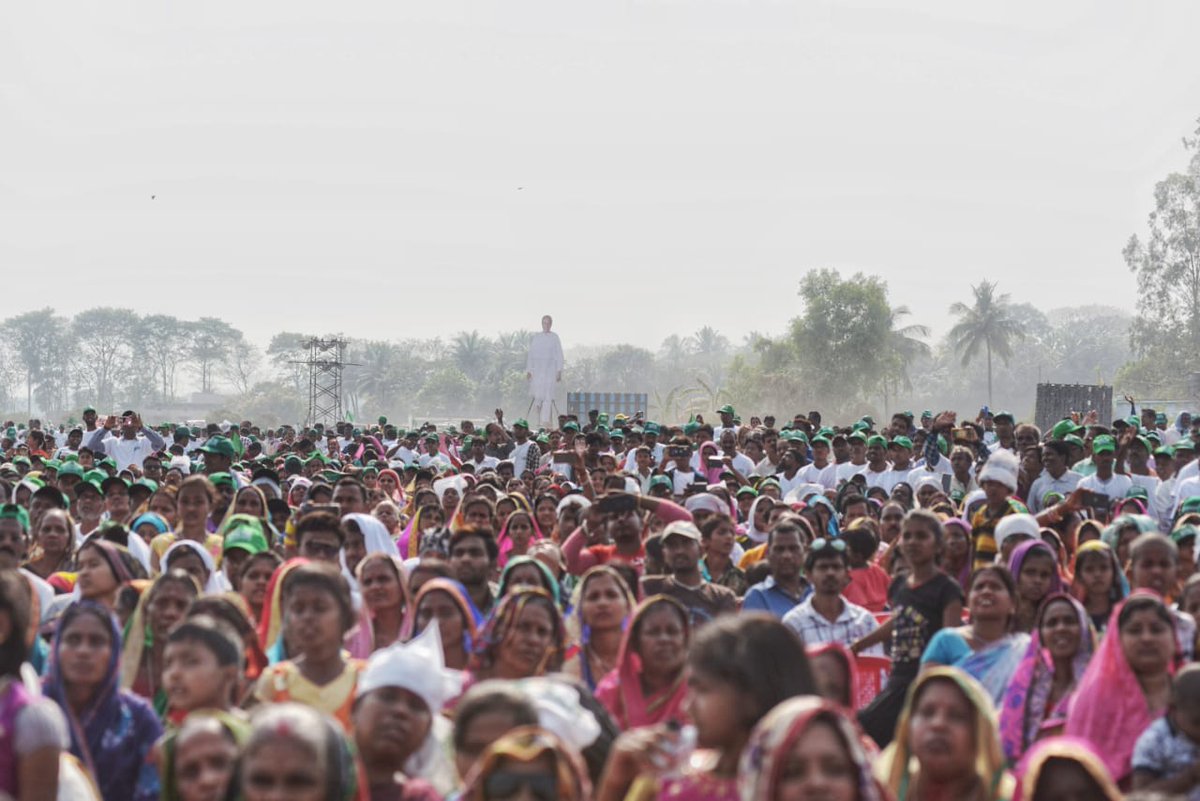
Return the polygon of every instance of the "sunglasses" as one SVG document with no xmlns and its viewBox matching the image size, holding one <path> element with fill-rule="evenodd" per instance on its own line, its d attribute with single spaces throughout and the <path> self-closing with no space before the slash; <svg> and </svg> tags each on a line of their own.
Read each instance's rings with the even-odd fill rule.
<svg viewBox="0 0 1200 801">
<path fill-rule="evenodd" d="M 523 787 L 538 801 L 555 801 L 558 797 L 557 779 L 553 776 L 498 771 L 488 776 L 484 783 L 484 797 L 490 801 L 498 801 L 515 797 Z"/>
<path fill-rule="evenodd" d="M 835 539 L 819 538 L 814 540 L 810 546 L 810 552 L 817 552 L 829 548 L 840 553 L 845 552 L 847 548 L 846 541 L 839 539 Z"/>
</svg>

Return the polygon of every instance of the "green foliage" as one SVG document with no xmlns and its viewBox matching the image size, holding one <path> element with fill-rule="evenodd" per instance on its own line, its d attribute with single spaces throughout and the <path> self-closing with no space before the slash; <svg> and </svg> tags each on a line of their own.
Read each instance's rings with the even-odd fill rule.
<svg viewBox="0 0 1200 801">
<path fill-rule="evenodd" d="M 950 306 L 950 313 L 957 316 L 959 320 L 949 333 L 949 339 L 960 356 L 962 365 L 966 367 L 982 352 L 986 355 L 988 382 L 988 405 L 993 403 L 993 353 L 1006 364 L 1012 356 L 1012 343 L 1025 337 L 1025 330 L 1011 311 L 1008 294 L 996 294 L 996 283 L 985 281 L 972 287 L 974 298 L 971 307 L 958 301 Z"/>
<path fill-rule="evenodd" d="M 1128 376 L 1139 375 L 1138 381 L 1150 382 L 1143 391 L 1160 397 L 1170 390 L 1174 378 L 1183 373 L 1200 370 L 1200 130 L 1198 126 L 1196 138 L 1184 139 L 1184 147 L 1193 154 L 1184 172 L 1172 173 L 1155 186 L 1154 207 L 1148 218 L 1148 231 L 1143 239 L 1133 234 L 1123 252 L 1126 263 L 1137 279 L 1137 316 L 1130 330 L 1131 346 L 1142 360 L 1172 365 L 1173 373 L 1154 379 L 1157 369 L 1153 364 L 1130 369 Z"/>
</svg>

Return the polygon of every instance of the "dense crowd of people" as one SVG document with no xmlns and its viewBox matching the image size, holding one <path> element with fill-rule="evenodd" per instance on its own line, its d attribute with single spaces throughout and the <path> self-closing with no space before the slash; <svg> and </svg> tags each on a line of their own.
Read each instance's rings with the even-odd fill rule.
<svg viewBox="0 0 1200 801">
<path fill-rule="evenodd" d="M 1200 529 L 1200 420 L 1135 409 L 1106 426 L 1095 411 L 1070 415 L 1044 431 L 1005 412 L 900 414 L 830 426 L 817 411 L 787 419 L 740 417 L 730 405 L 677 426 L 595 411 L 537 430 L 521 419 L 402 429 L 388 423 L 293 426 L 145 424 L 133 410 L 102 418 L 89 407 L 80 426 L 5 423 L 0 435 L 0 675 L 0 798 L 207 801 L 653 800 L 854 801 L 1200 799 L 1200 665 L 1195 664 L 1200 585 L 1194 550 Z"/>
</svg>

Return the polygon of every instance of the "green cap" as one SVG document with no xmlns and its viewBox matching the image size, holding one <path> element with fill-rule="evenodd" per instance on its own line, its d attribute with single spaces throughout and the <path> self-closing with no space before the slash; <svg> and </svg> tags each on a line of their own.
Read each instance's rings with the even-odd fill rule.
<svg viewBox="0 0 1200 801">
<path fill-rule="evenodd" d="M 578 432 L 580 429 L 579 425 L 574 421 L 568 421 L 562 426 L 562 430 L 565 431 L 571 430 L 572 431 Z"/>
<path fill-rule="evenodd" d="M 1079 436 L 1072 434 L 1068 434 L 1061 440 L 1065 443 L 1076 446 L 1082 449 L 1085 445 L 1084 441 Z"/>
<path fill-rule="evenodd" d="M 993 414 L 993 420 L 998 421 L 1002 419 L 1006 419 L 1015 424 L 1015 419 L 1014 415 L 1010 412 L 1006 411 L 999 411 Z"/>
<path fill-rule="evenodd" d="M 378 417 L 377 421 L 379 425 L 386 425 L 387 423 L 387 417 L 382 415 Z"/>
<path fill-rule="evenodd" d="M 1177 528 L 1170 533 L 1171 540 L 1178 545 L 1184 540 L 1189 538 L 1196 540 L 1200 534 L 1200 529 L 1191 524 L 1185 524 Z"/>
<path fill-rule="evenodd" d="M 877 434 L 870 437 L 866 440 L 867 447 L 879 446 L 886 449 L 888 446 L 888 441 L 882 436 Z"/>
<path fill-rule="evenodd" d="M 77 483 L 74 487 L 74 493 L 77 499 L 85 492 L 90 491 L 94 491 L 97 495 L 102 496 L 103 492 L 101 487 L 99 481 L 92 479 L 87 479 L 85 473 L 85 478 Z"/>
<path fill-rule="evenodd" d="M 269 548 L 261 521 L 257 518 L 250 515 L 236 514 L 229 518 L 226 524 L 226 531 L 223 546 L 223 553 L 235 548 L 240 548 L 254 555 L 266 552 Z"/>
<path fill-rule="evenodd" d="M 59 460 L 51 458 L 43 461 L 43 468 L 58 471 L 62 464 Z"/>
<path fill-rule="evenodd" d="M 1165 446 L 1154 449 L 1153 456 L 1162 456 L 1173 457 L 1175 453 L 1175 449 L 1170 446 Z"/>
<path fill-rule="evenodd" d="M 1112 452 L 1116 452 L 1116 440 L 1111 435 L 1102 435 L 1097 437 L 1093 440 L 1092 447 L 1093 453 Z"/>
<path fill-rule="evenodd" d="M 657 423 L 647 422 L 644 427 L 644 431 L 647 436 L 652 435 L 657 435 L 661 433 L 660 427 Z"/>
<path fill-rule="evenodd" d="M 1051 440 L 1062 440 L 1068 435 L 1077 433 L 1083 430 L 1083 426 L 1078 425 L 1069 419 L 1064 419 L 1055 424 L 1050 431 Z"/>
<path fill-rule="evenodd" d="M 860 431 L 854 431 L 846 437 L 847 441 L 855 441 L 860 442 L 865 444 L 867 441 L 867 437 Z"/>
<path fill-rule="evenodd" d="M 206 441 L 205 444 L 198 449 L 201 452 L 224 456 L 232 460 L 237 457 L 231 441 L 227 438 L 222 436 L 213 436 Z"/>
<path fill-rule="evenodd" d="M 700 424 L 693 421 L 683 424 L 683 432 L 686 436 L 690 436 L 700 429 Z"/>
<path fill-rule="evenodd" d="M 59 466 L 58 475 L 60 479 L 66 476 L 73 476 L 83 479 L 84 473 L 81 465 L 75 461 L 68 461 Z"/>
<path fill-rule="evenodd" d="M 756 489 L 752 487 L 747 486 L 743 486 L 738 489 L 735 496 L 740 497 L 746 495 L 757 497 L 758 493 Z"/>
<path fill-rule="evenodd" d="M 718 414 L 728 414 L 732 416 L 736 414 L 733 405 L 726 404 L 716 410 Z"/>
<path fill-rule="evenodd" d="M 529 430 L 530 426 L 527 420 L 523 418 L 519 418 L 512 423 L 514 428 L 519 427 Z"/>
<path fill-rule="evenodd" d="M 911 450 L 913 446 L 911 439 L 906 436 L 897 436 L 891 441 L 891 445 L 897 446 Z"/>
<path fill-rule="evenodd" d="M 812 439 L 810 444 L 814 446 L 819 444 L 828 447 L 832 447 L 831 441 L 827 437 L 823 436 L 817 436 Z"/>
<path fill-rule="evenodd" d="M 614 429 L 609 433 L 610 439 L 624 439 L 624 433 L 619 429 Z"/>
<path fill-rule="evenodd" d="M 1189 438 L 1182 438 L 1176 442 L 1173 447 L 1175 452 L 1182 450 L 1191 452 L 1195 450 L 1195 443 Z"/>
<path fill-rule="evenodd" d="M 23 532 L 28 532 L 30 527 L 30 520 L 28 512 L 24 507 L 14 503 L 6 503 L 0 506 L 0 519 L 12 519 L 18 521 L 21 527 Z"/>
<path fill-rule="evenodd" d="M 852 432 L 857 432 L 868 431 L 870 428 L 870 424 L 864 421 L 860 420 L 851 426 Z"/>
<path fill-rule="evenodd" d="M 235 484 L 233 477 L 230 473 L 222 472 L 210 474 L 208 477 L 209 481 L 215 486 L 224 486 L 233 487 Z"/>
<path fill-rule="evenodd" d="M 1125 497 L 1127 498 L 1143 500 L 1148 500 L 1148 493 L 1145 487 L 1137 486 L 1132 486 L 1126 493 Z"/>
<path fill-rule="evenodd" d="M 438 442 L 440 441 L 440 437 L 435 433 L 430 433 L 425 435 L 424 441 L 429 442 L 429 441 Z"/>
<path fill-rule="evenodd" d="M 1181 514 L 1200 513 L 1200 496 L 1194 496 L 1186 499 L 1181 503 L 1179 513 Z"/>
<path fill-rule="evenodd" d="M 648 489 L 653 489 L 659 486 L 664 486 L 673 489 L 673 485 L 672 481 L 669 477 L 662 475 L 656 475 L 651 478 L 648 485 Z"/>
</svg>

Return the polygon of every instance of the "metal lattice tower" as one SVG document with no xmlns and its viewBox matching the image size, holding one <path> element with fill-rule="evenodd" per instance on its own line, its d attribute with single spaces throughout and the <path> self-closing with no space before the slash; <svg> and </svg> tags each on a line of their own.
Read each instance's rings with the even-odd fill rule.
<svg viewBox="0 0 1200 801">
<path fill-rule="evenodd" d="M 309 400 L 306 427 L 318 423 L 329 425 L 343 420 L 342 372 L 344 367 L 354 365 L 344 361 L 345 349 L 349 341 L 335 337 L 314 337 L 306 343 L 308 354 L 307 360 L 292 362 L 307 365 L 309 369 Z"/>
</svg>

